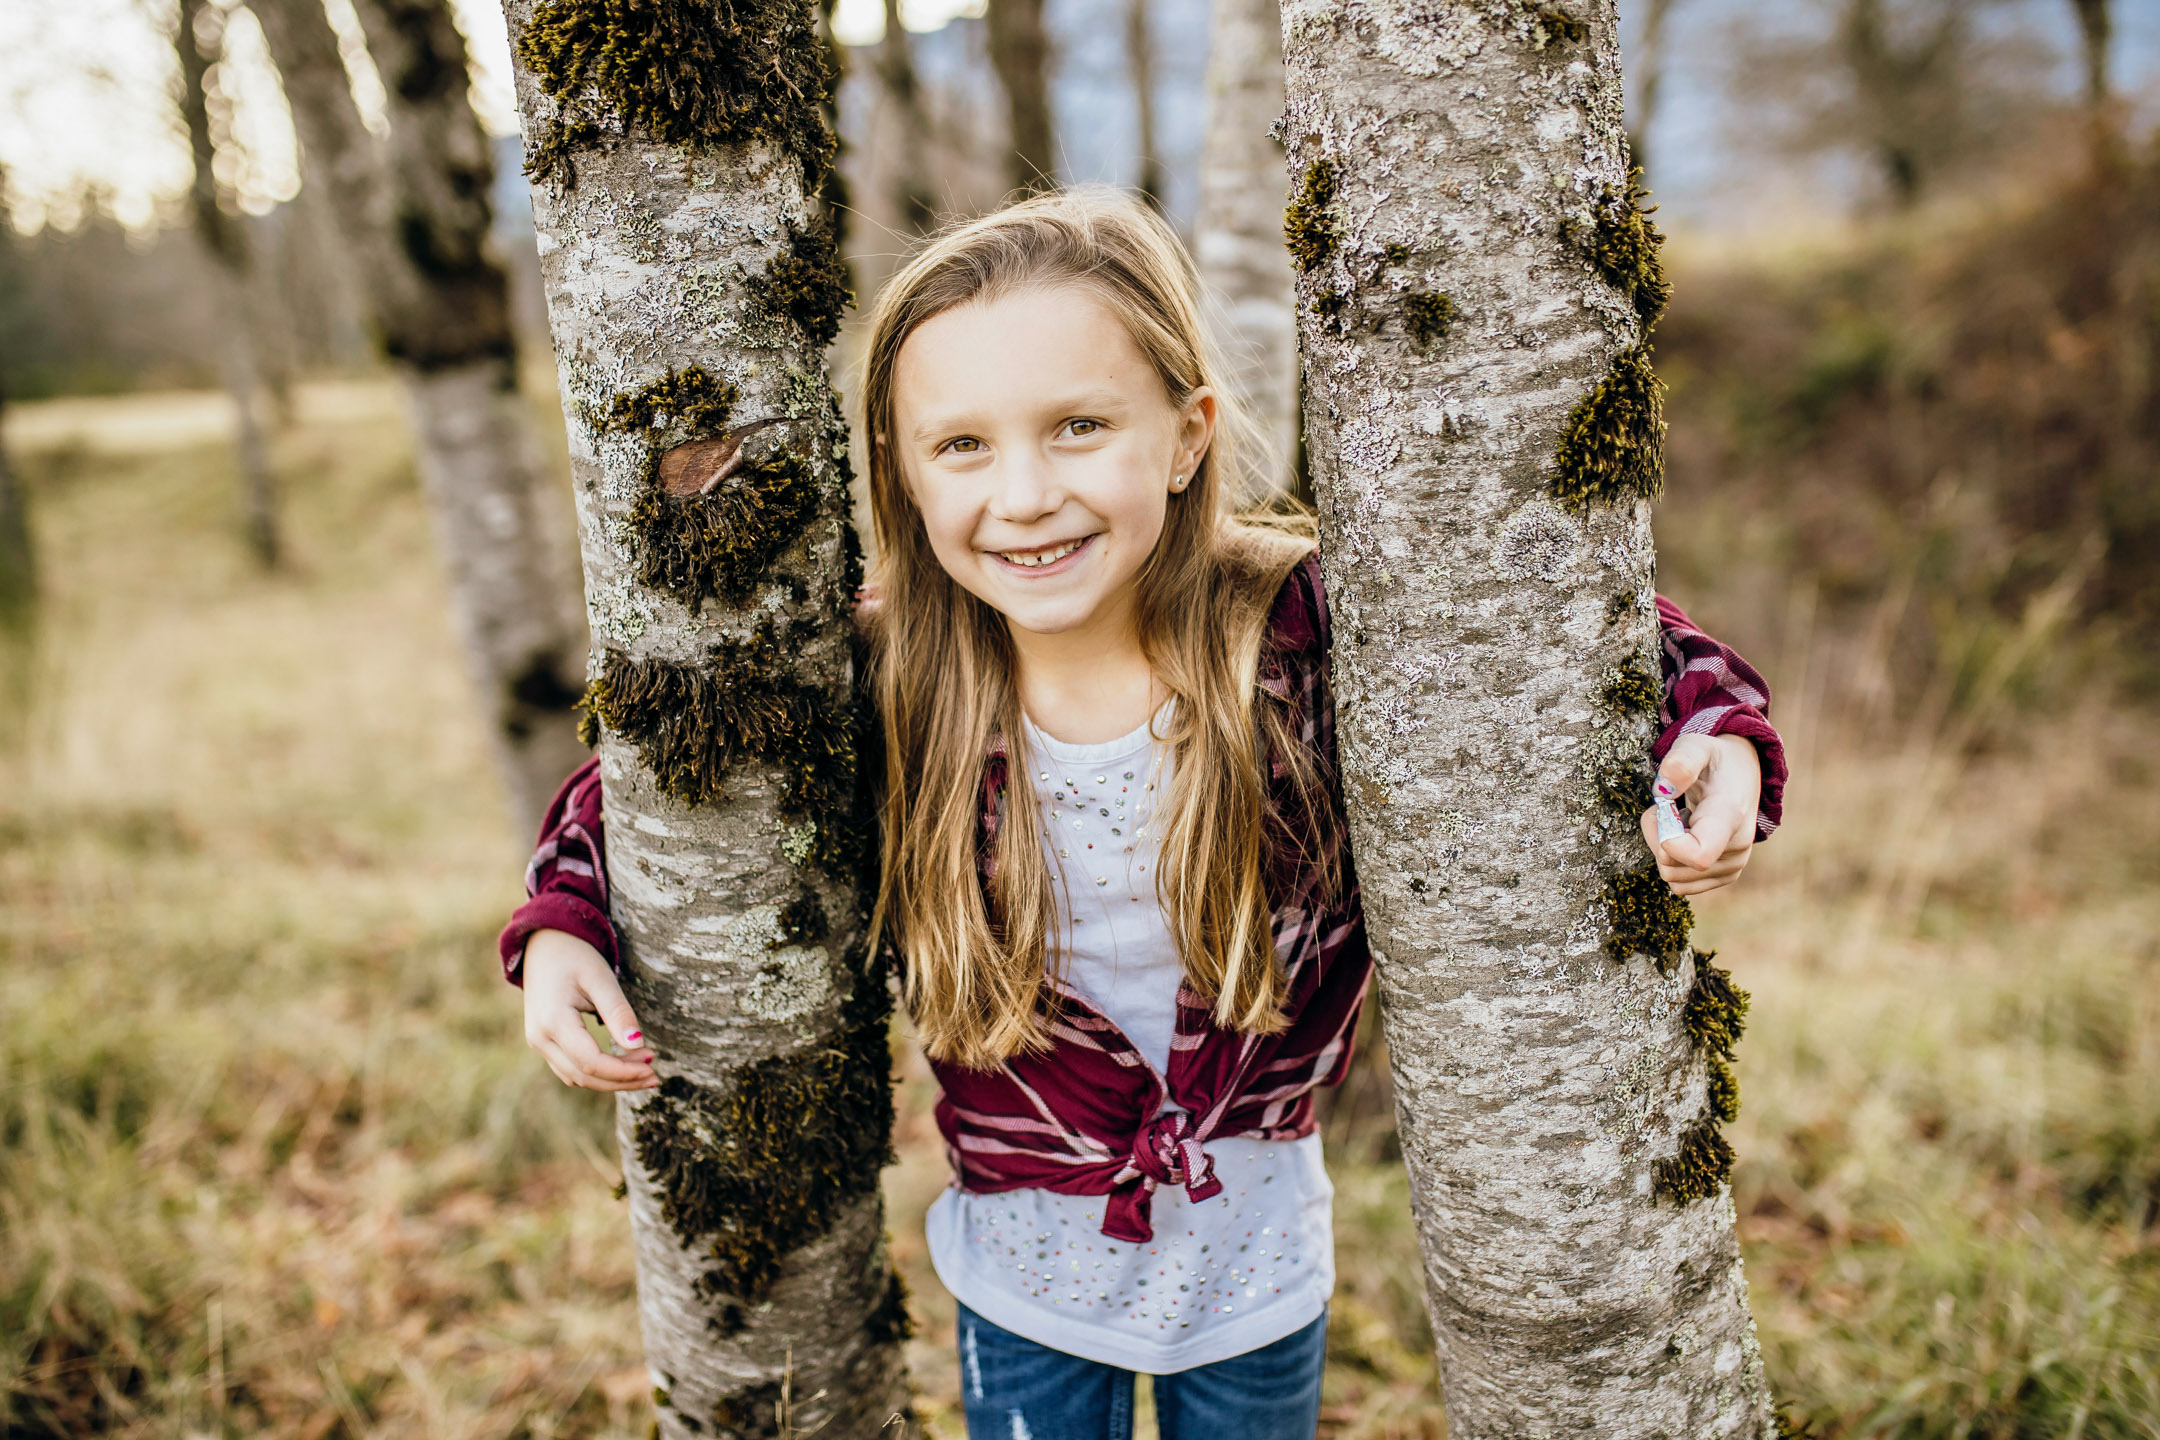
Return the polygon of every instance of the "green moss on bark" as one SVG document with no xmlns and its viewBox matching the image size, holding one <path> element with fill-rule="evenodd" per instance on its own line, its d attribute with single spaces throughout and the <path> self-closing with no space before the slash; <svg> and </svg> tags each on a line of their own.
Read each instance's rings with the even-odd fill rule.
<svg viewBox="0 0 2160 1440">
<path fill-rule="evenodd" d="M 847 272 L 828 224 L 821 220 L 808 231 L 790 230 L 788 252 L 774 258 L 763 275 L 750 278 L 751 293 L 772 313 L 794 319 L 813 348 L 823 349 L 837 336 L 844 313 L 853 300 Z"/>
<path fill-rule="evenodd" d="M 1328 213 L 1336 193 L 1337 171 L 1332 160 L 1321 158 L 1310 163 L 1301 176 L 1285 214 L 1285 235 L 1290 252 L 1300 269 L 1310 271 L 1324 264 L 1334 254 L 1340 239 L 1333 217 Z"/>
<path fill-rule="evenodd" d="M 890 1000 L 881 976 L 857 954 L 853 964 L 854 984 L 835 1043 L 742 1066 L 725 1090 L 703 1088 L 680 1076 L 670 1076 L 639 1111 L 632 1131 L 640 1165 L 659 1188 L 663 1218 L 707 1267 L 695 1286 L 708 1301 L 755 1304 L 768 1295 L 788 1256 L 828 1232 L 846 1208 L 877 1191 L 880 1170 L 891 1156 L 892 1087 L 888 1031 Z M 874 1315 L 891 1302 L 887 1292 Z"/>
<path fill-rule="evenodd" d="M 1699 953 L 1696 957 L 1696 979 L 1683 1008 L 1683 1030 L 1697 1047 L 1730 1061 L 1733 1057 L 1736 1044 L 1743 1034 L 1750 1001 L 1748 993 L 1732 984 L 1731 973 L 1713 964 L 1714 955 Z"/>
<path fill-rule="evenodd" d="M 628 515 L 639 582 L 695 609 L 708 597 L 739 604 L 748 599 L 774 559 L 801 534 L 816 512 L 819 494 L 810 466 L 799 457 L 781 451 L 740 461 L 706 493 L 673 494 L 661 481 L 662 459 L 671 445 L 726 435 L 739 394 L 735 386 L 698 367 L 689 367 L 610 398 L 602 424 L 619 433 L 644 435 L 650 443 L 643 485 Z"/>
<path fill-rule="evenodd" d="M 801 0 L 596 0 L 542 0 L 516 38 L 518 53 L 557 108 L 530 145 L 526 170 L 536 179 L 575 184 L 574 154 L 639 131 L 664 144 L 695 148 L 768 142 L 798 159 L 806 192 L 817 192 L 832 167 L 836 144 L 822 108 L 836 80 L 830 53 L 816 32 L 814 9 Z"/>
<path fill-rule="evenodd" d="M 1619 715 L 1656 715 L 1663 698 L 1662 680 L 1653 673 L 1640 651 L 1632 651 L 1601 675 L 1595 694 L 1596 703 L 1608 713 Z"/>
<path fill-rule="evenodd" d="M 707 666 L 689 666 L 608 651 L 584 701 L 590 717 L 632 743 L 663 793 L 692 805 L 723 799 L 727 777 L 739 766 L 756 761 L 783 771 L 780 805 L 785 814 L 813 825 L 806 857 L 836 873 L 848 873 L 863 860 L 868 832 L 858 782 L 857 743 L 861 717 L 824 688 L 801 683 L 786 665 L 771 624 L 766 623 L 746 641 L 716 646 Z"/>
<path fill-rule="evenodd" d="M 807 463 L 784 451 L 744 462 L 709 495 L 671 496 L 658 479 L 657 458 L 627 518 L 636 542 L 637 577 L 642 585 L 667 593 L 694 610 L 709 596 L 736 605 L 748 600 L 775 558 L 802 533 L 815 514 L 820 493 Z"/>
<path fill-rule="evenodd" d="M 1603 892 L 1610 928 L 1605 950 L 1613 960 L 1623 960 L 1635 953 L 1650 955 L 1667 971 L 1686 948 L 1693 915 L 1687 901 L 1674 893 L 1658 873 L 1655 860 L 1647 860 L 1639 866 L 1610 877 Z"/>
<path fill-rule="evenodd" d="M 1622 817 L 1635 817 L 1651 807 L 1653 800 L 1651 771 L 1640 748 L 1630 745 L 1624 748 L 1618 747 L 1598 757 L 1592 776 L 1597 802 L 1609 813 Z"/>
<path fill-rule="evenodd" d="M 1453 300 L 1445 294 L 1433 292 L 1415 292 L 1404 298 L 1403 313 L 1405 329 L 1420 347 L 1430 347 L 1448 335 L 1459 312 Z"/>
<path fill-rule="evenodd" d="M 1645 336 L 1662 315 L 1671 296 L 1671 285 L 1663 273 L 1660 250 L 1664 238 L 1649 218 L 1655 208 L 1643 206 L 1648 194 L 1640 184 L 1641 172 L 1633 169 L 1623 191 L 1608 194 L 1597 208 L 1597 218 L 1587 247 L 1600 275 L 1629 298 L 1642 323 Z"/>
<path fill-rule="evenodd" d="M 1740 1097 L 1737 1079 L 1729 1063 L 1720 1057 L 1712 1056 L 1707 1063 L 1706 1110 L 1709 1116 L 1722 1123 L 1731 1123 L 1737 1119 L 1740 1111 Z"/>
<path fill-rule="evenodd" d="M 778 1380 L 742 1388 L 722 1397 L 715 1407 L 713 1422 L 716 1435 L 723 1440 L 781 1440 L 788 1433 L 784 1413 L 788 1402 L 787 1386 Z"/>
<path fill-rule="evenodd" d="M 1735 1155 L 1715 1121 L 1707 1118 L 1694 1123 L 1681 1133 L 1677 1154 L 1654 1163 L 1654 1183 L 1657 1196 L 1684 1205 L 1715 1196 L 1729 1180 Z"/>
<path fill-rule="evenodd" d="M 1586 22 L 1550 5 L 1533 6 L 1532 14 L 1540 29 L 1536 43 L 1542 48 L 1556 41 L 1569 45 L 1580 45 L 1588 39 L 1589 28 Z"/>
<path fill-rule="evenodd" d="M 898 1344 L 914 1336 L 916 1328 L 908 1307 L 908 1289 L 898 1270 L 888 1269 L 887 1284 L 878 1304 L 866 1321 L 866 1331 L 874 1345 Z"/>
<path fill-rule="evenodd" d="M 678 370 L 671 368 L 662 378 L 610 398 L 603 424 L 609 429 L 630 434 L 666 428 L 678 428 L 690 436 L 723 434 L 740 397 L 736 386 L 695 365 Z"/>
<path fill-rule="evenodd" d="M 1663 384 L 1652 368 L 1647 340 L 1619 352 L 1604 380 L 1570 412 L 1548 482 L 1549 493 L 1564 507 L 1581 514 L 1594 506 L 1654 498 L 1662 492 L 1664 451 Z"/>
</svg>

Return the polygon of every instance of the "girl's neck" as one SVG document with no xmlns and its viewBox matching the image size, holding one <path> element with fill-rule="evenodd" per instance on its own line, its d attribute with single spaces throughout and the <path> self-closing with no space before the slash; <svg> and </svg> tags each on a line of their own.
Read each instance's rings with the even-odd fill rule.
<svg viewBox="0 0 2160 1440">
<path fill-rule="evenodd" d="M 1068 631 L 1045 635 L 1009 625 L 1017 668 L 1016 680 L 1023 709 L 1039 729 L 1054 739 L 1075 744 L 1099 743 L 1126 735 L 1147 722 L 1165 697 L 1148 663 L 1129 603 L 1120 612 Z"/>
</svg>

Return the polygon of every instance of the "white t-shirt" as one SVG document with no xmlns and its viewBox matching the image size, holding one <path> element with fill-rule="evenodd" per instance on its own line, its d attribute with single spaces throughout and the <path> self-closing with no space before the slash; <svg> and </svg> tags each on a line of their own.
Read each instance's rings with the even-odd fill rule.
<svg viewBox="0 0 2160 1440">
<path fill-rule="evenodd" d="M 1317 1134 L 1298 1141 L 1215 1140 L 1206 1144 L 1223 1191 L 1208 1201 L 1193 1203 L 1180 1185 L 1159 1188 L 1152 1201 L 1153 1240 L 1138 1244 L 1112 1239 L 1101 1232 L 1107 1196 L 1065 1196 L 1038 1188 L 982 1196 L 951 1188 L 931 1207 L 926 1223 L 933 1265 L 955 1298 L 1000 1327 L 1065 1353 L 1143 1373 L 1172 1373 L 1245 1353 L 1297 1332 L 1320 1315 L 1333 1289 L 1331 1194 Z M 1055 740 L 1029 724 L 1025 757 L 1042 805 L 1043 841 L 1066 925 L 1051 959 L 1067 983 L 1122 1031 L 1160 1075 L 1168 1068 L 1182 965 L 1155 890 L 1153 803 L 1167 788 L 1169 753 L 1144 727 L 1114 741 L 1078 746 Z"/>
</svg>

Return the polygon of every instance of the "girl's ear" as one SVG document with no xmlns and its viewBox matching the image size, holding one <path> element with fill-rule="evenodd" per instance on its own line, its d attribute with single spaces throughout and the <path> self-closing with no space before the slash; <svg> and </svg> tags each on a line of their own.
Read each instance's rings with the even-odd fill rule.
<svg viewBox="0 0 2160 1440">
<path fill-rule="evenodd" d="M 1192 391 L 1182 412 L 1178 454 L 1173 475 L 1182 478 L 1175 488 L 1181 488 L 1196 475 L 1210 448 L 1219 419 L 1220 406 L 1215 391 L 1203 385 Z"/>
</svg>

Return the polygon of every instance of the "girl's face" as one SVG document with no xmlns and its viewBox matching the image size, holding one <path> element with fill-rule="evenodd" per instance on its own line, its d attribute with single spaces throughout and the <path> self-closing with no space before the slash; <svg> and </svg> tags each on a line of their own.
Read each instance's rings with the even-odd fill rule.
<svg viewBox="0 0 2160 1440">
<path fill-rule="evenodd" d="M 1217 400 L 1200 388 L 1181 409 L 1172 405 L 1162 383 L 1109 306 L 1083 287 L 1027 290 L 945 311 L 915 329 L 895 360 L 892 453 L 939 562 L 955 581 L 1025 631 L 1047 635 L 1129 624 L 1136 578 L 1161 535 L 1170 494 L 1189 484 L 1213 434 Z"/>
</svg>

